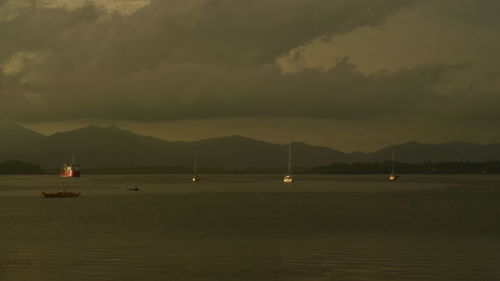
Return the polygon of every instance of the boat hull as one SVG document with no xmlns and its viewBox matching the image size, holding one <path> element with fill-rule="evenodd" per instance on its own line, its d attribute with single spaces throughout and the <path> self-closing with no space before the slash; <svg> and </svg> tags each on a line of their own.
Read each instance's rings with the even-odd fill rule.
<svg viewBox="0 0 500 281">
<path fill-rule="evenodd" d="M 399 176 L 397 175 L 392 174 L 390 175 L 389 176 L 389 180 L 392 181 L 396 181 L 397 180 Z"/>
<path fill-rule="evenodd" d="M 80 192 L 71 192 L 61 191 L 59 192 L 41 192 L 41 195 L 46 198 L 61 198 L 76 197 L 80 196 Z"/>
<path fill-rule="evenodd" d="M 60 174 L 60 177 L 67 178 L 76 177 L 80 177 L 80 171 L 65 171 Z"/>
</svg>

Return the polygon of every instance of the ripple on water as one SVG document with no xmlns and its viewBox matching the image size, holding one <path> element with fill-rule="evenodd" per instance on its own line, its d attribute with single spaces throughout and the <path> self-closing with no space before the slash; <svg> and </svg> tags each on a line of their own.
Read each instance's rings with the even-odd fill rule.
<svg viewBox="0 0 500 281">
<path fill-rule="evenodd" d="M 84 248 L 69 246 L 34 247 L 27 249 L 8 250 L 0 259 L 0 273 L 13 280 L 34 277 L 40 281 L 63 281 L 70 274 L 73 280 L 136 280 L 141 277 L 150 280 L 164 280 L 169 277 L 178 280 L 387 280 L 487 280 L 500 276 L 500 255 L 492 253 L 485 253 L 488 249 L 481 244 L 457 247 L 457 245 L 445 246 L 436 244 L 432 247 L 409 246 L 399 247 L 377 247 L 375 240 L 372 244 L 360 240 L 361 247 L 342 247 L 338 241 L 323 240 L 318 248 L 318 241 L 308 240 L 297 240 L 284 243 L 279 240 L 258 241 L 254 240 L 184 240 L 180 241 L 160 241 L 156 244 L 140 245 L 110 244 L 105 246 Z"/>
</svg>

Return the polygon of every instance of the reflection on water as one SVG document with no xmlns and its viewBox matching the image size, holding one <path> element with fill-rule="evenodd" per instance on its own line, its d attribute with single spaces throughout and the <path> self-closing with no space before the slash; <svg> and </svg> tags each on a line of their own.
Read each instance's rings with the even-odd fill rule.
<svg viewBox="0 0 500 281">
<path fill-rule="evenodd" d="M 500 176 L 408 176 L 396 184 L 383 181 L 384 177 L 372 176 L 326 176 L 304 177 L 295 184 L 286 186 L 270 176 L 255 177 L 219 176 L 204 177 L 204 182 L 193 184 L 182 176 L 90 176 L 63 182 L 51 176 L 4 177 L 0 178 L 0 280 L 38 280 L 42 281 L 75 280 L 342 280 L 494 280 L 500 278 L 500 195 Z M 82 197 L 70 199 L 45 199 L 38 196 L 38 192 L 59 185 L 82 191 Z M 142 192 L 127 192 L 126 187 L 140 185 Z"/>
</svg>

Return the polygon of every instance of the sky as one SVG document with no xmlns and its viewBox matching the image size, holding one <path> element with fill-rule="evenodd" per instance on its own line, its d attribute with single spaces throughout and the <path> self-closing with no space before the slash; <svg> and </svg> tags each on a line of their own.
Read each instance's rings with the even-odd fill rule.
<svg viewBox="0 0 500 281">
<path fill-rule="evenodd" d="M 500 142 L 500 75 L 498 67 L 500 44 L 500 1 L 493 0 L 120 0 L 0 0 L 0 120 L 17 123 L 46 134 L 83 127 L 90 124 L 115 125 L 143 134 L 169 140 L 191 140 L 237 134 L 277 143 L 303 141 L 315 145 L 322 145 L 346 151 L 373 151 L 387 145 L 412 141 L 431 143 L 461 140 L 482 143 Z"/>
</svg>

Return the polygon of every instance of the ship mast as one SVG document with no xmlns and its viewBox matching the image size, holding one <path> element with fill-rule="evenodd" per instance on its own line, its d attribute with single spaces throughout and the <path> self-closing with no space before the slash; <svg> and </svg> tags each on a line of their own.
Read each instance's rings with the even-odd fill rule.
<svg viewBox="0 0 500 281">
<path fill-rule="evenodd" d="M 396 160 L 395 167 L 396 165 L 395 171 L 396 169 L 396 174 L 398 174 L 399 176 L 400 172 L 400 156 L 399 152 L 397 152 L 396 156 Z"/>
<path fill-rule="evenodd" d="M 394 157 L 394 150 L 392 150 L 392 173 L 394 176 L 395 172 L 395 164 L 394 160 L 395 162 Z"/>
<path fill-rule="evenodd" d="M 291 175 L 291 143 L 289 143 L 289 153 L 288 157 L 289 155 L 288 159 L 289 157 L 288 169 L 288 173 L 291 177 L 292 173 Z"/>
<path fill-rule="evenodd" d="M 194 156 L 194 175 L 196 178 L 197 174 L 197 155 L 195 151 Z"/>
</svg>

